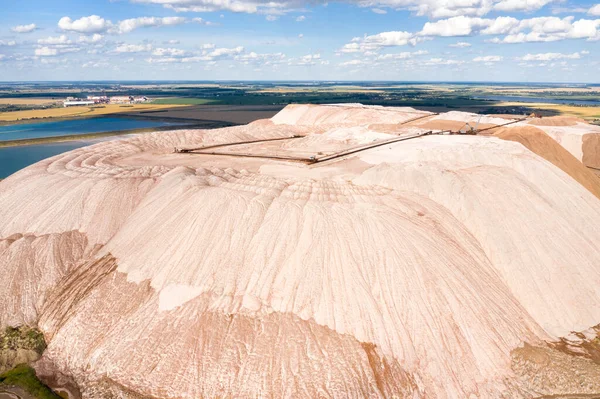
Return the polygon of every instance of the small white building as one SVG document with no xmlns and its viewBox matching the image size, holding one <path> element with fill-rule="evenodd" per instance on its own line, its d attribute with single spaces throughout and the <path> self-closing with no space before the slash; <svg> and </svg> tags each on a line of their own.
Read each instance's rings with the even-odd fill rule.
<svg viewBox="0 0 600 399">
<path fill-rule="evenodd" d="M 68 100 L 63 102 L 64 107 L 77 106 L 85 106 L 94 105 L 95 103 L 94 101 L 82 100 Z"/>
<path fill-rule="evenodd" d="M 87 100 L 90 101 L 92 101 L 97 104 L 108 103 L 109 101 L 109 100 L 108 96 L 87 96 Z"/>
<path fill-rule="evenodd" d="M 110 103 L 116 104 L 120 104 L 129 103 L 133 102 L 133 97 L 131 96 L 114 96 L 110 98 Z"/>
</svg>

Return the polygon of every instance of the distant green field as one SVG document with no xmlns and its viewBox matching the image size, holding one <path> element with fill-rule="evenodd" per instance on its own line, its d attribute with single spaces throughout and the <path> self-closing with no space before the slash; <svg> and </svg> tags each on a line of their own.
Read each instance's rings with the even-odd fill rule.
<svg viewBox="0 0 600 399">
<path fill-rule="evenodd" d="M 371 93 L 321 92 L 317 91 L 294 93 L 273 93 L 243 92 L 239 91 L 235 93 L 224 93 L 211 98 L 201 97 L 166 97 L 154 99 L 153 104 L 170 105 L 283 105 L 294 103 L 312 103 L 316 104 L 331 103 L 361 103 L 367 105 L 408 106 L 432 106 L 454 108 L 458 108 L 466 106 L 476 106 L 489 105 L 489 102 L 473 99 L 466 96 L 444 95 L 425 93 L 394 93 L 389 94 Z"/>
<path fill-rule="evenodd" d="M 197 98 L 190 98 L 175 97 L 171 98 L 162 98 L 156 99 L 152 101 L 153 104 L 168 105 L 201 105 L 215 103 L 216 101 L 211 99 Z"/>
</svg>

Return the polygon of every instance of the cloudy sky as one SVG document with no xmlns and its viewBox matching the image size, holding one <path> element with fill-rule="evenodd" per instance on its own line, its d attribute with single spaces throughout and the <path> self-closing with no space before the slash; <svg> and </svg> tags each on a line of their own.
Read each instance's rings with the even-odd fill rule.
<svg viewBox="0 0 600 399">
<path fill-rule="evenodd" d="M 600 82 L 600 4 L 585 1 L 561 0 L 368 0 L 361 1 L 242 0 L 2 0 L 0 16 L 0 80 L 358 80 Z"/>
</svg>

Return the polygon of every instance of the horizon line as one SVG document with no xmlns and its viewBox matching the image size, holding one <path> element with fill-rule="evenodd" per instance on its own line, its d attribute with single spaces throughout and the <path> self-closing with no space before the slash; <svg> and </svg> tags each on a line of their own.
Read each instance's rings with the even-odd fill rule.
<svg viewBox="0 0 600 399">
<path fill-rule="evenodd" d="M 486 83 L 503 84 L 526 84 L 537 85 L 541 84 L 570 85 L 585 85 L 600 86 L 600 82 L 552 82 L 538 81 L 534 82 L 524 81 L 514 81 L 502 80 L 496 81 L 474 80 L 471 81 L 467 80 L 336 80 L 332 79 L 318 80 L 264 80 L 256 79 L 252 80 L 236 79 L 195 80 L 151 79 L 96 79 L 92 80 L 0 80 L 0 84 L 13 83 L 86 83 L 119 82 L 185 82 L 208 83 L 239 82 L 246 83 L 246 82 L 259 83 L 411 83 L 416 84 L 439 83 L 451 83 L 456 84 L 465 83 L 473 83 L 482 84 Z"/>
</svg>

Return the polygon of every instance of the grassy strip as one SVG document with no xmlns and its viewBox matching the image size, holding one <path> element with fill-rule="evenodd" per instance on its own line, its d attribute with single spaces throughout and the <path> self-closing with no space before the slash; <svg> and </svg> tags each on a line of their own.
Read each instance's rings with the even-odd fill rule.
<svg viewBox="0 0 600 399">
<path fill-rule="evenodd" d="M 577 106 L 557 104 L 541 103 L 513 102 L 504 102 L 496 104 L 498 106 L 503 106 L 507 107 L 512 106 L 518 106 L 541 110 L 545 110 L 554 111 L 561 115 L 570 115 L 590 120 L 600 119 L 600 107 L 588 106 Z"/>
<path fill-rule="evenodd" d="M 16 328 L 7 327 L 4 332 L 0 333 L 0 350 L 5 350 L 28 349 L 33 350 L 40 354 L 45 350 L 46 344 L 43 335 L 40 331 L 24 326 Z"/>
<path fill-rule="evenodd" d="M 7 122 L 20 122 L 24 121 L 33 122 L 42 122 L 68 118 L 69 119 L 76 119 L 82 117 L 88 117 L 108 115 L 112 115 L 126 112 L 139 111 L 164 110 L 170 108 L 185 106 L 186 105 L 164 105 L 147 103 L 141 104 L 112 104 L 91 106 L 58 107 L 45 109 L 5 112 L 0 112 L 0 121 Z"/>
<path fill-rule="evenodd" d="M 47 386 L 42 383 L 37 377 L 34 369 L 25 364 L 20 364 L 14 368 L 0 375 L 0 385 L 11 386 L 16 386 L 21 388 L 26 391 L 34 397 L 40 399 L 63 399 L 56 394 Z"/>
<path fill-rule="evenodd" d="M 152 104 L 165 105 L 202 105 L 209 104 L 217 102 L 216 100 L 207 99 L 203 98 L 192 98 L 175 97 L 171 98 L 160 98 L 152 100 Z"/>
</svg>

